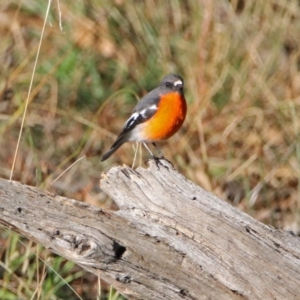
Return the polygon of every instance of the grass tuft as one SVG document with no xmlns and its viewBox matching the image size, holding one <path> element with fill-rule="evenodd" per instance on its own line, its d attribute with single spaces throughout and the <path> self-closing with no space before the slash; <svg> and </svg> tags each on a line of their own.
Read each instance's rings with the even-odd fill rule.
<svg viewBox="0 0 300 300">
<path fill-rule="evenodd" d="M 188 115 L 185 123 L 178 134 L 160 146 L 165 156 L 187 177 L 261 221 L 279 228 L 292 230 L 298 235 L 300 231 L 299 220 L 300 187 L 299 181 L 300 146 L 299 141 L 300 87 L 299 83 L 300 57 L 299 31 L 300 27 L 300 9 L 298 1 L 236 1 L 132 1 L 79 1 L 70 6 L 63 2 L 52 2 L 31 93 L 28 99 L 29 104 L 12 178 L 28 184 L 45 188 L 62 195 L 106 208 L 113 208 L 113 203 L 98 189 L 99 174 L 117 164 L 132 164 L 134 153 L 131 144 L 125 144 L 108 160 L 101 164 L 100 157 L 111 145 L 139 98 L 156 86 L 165 74 L 175 72 L 183 76 L 186 84 L 185 92 L 188 103 Z M 13 160 L 12 151 L 16 146 L 39 40 L 48 2 L 30 1 L 20 2 L 14 0 L 0 5 L 1 25 L 0 63 L 2 67 L 0 74 L 0 177 L 9 178 Z M 99 298 L 98 279 L 59 257 L 9 231 L 3 230 L 0 236 L 0 299 L 80 299 Z M 101 282 L 101 299 L 123 299 Z M 147 156 L 147 151 L 143 151 L 143 159 L 136 159 L 141 163 Z"/>
</svg>

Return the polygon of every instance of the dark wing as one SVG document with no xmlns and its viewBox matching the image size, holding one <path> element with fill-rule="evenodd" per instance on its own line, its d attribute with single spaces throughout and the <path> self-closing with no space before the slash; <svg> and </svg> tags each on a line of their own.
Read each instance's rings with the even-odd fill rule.
<svg viewBox="0 0 300 300">
<path fill-rule="evenodd" d="M 148 120 L 156 113 L 160 99 L 158 90 L 154 89 L 141 99 L 134 109 L 132 114 L 129 119 L 128 119 L 124 125 L 121 135 L 125 134 L 125 133 L 130 131 L 139 124 L 140 124 Z"/>
<path fill-rule="evenodd" d="M 159 90 L 156 88 L 150 92 L 143 98 L 140 100 L 134 109 L 132 114 L 125 124 L 122 131 L 116 140 L 108 151 L 102 156 L 101 161 L 103 161 L 110 157 L 121 145 L 128 141 L 131 133 L 130 131 L 136 127 L 137 125 L 142 123 L 148 120 L 156 113 L 159 103 L 160 99 Z"/>
</svg>

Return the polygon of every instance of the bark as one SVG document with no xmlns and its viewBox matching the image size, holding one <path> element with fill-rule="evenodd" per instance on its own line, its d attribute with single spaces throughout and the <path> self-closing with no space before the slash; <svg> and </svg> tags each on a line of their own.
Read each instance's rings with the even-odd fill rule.
<svg viewBox="0 0 300 300">
<path fill-rule="evenodd" d="M 158 167 L 152 161 L 148 169 L 139 168 L 135 171 L 126 166 L 113 168 L 106 174 L 102 175 L 101 188 L 116 201 L 121 210 L 115 212 L 107 211 L 73 200 L 54 195 L 36 188 L 0 179 L 0 223 L 24 236 L 41 244 L 58 254 L 74 262 L 108 282 L 130 299 L 286 299 L 299 299 L 300 275 L 300 239 L 290 233 L 274 229 L 259 222 L 191 182 L 166 163 Z"/>
</svg>

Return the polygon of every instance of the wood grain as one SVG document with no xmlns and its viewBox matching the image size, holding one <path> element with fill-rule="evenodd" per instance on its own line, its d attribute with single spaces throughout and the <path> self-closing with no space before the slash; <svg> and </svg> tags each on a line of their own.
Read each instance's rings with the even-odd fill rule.
<svg viewBox="0 0 300 300">
<path fill-rule="evenodd" d="M 0 179 L 0 223 L 5 226 L 43 245 L 58 254 L 74 262 L 110 283 L 129 299 L 299 299 L 300 275 L 300 239 L 288 232 L 280 231 L 259 222 L 191 182 L 166 163 L 158 166 L 152 161 L 149 167 L 133 170 L 126 166 L 113 168 L 106 174 L 102 174 L 101 187 L 118 205 L 120 210 L 115 212 L 107 211 L 73 200 L 53 195 L 47 192 L 15 182 Z"/>
</svg>

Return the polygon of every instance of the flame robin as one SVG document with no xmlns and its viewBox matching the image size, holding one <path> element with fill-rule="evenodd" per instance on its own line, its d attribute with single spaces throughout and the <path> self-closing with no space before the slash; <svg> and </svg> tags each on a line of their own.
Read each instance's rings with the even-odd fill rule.
<svg viewBox="0 0 300 300">
<path fill-rule="evenodd" d="M 187 106 L 183 91 L 184 83 L 182 76 L 171 74 L 165 76 L 159 86 L 151 91 L 141 99 L 134 109 L 132 114 L 126 122 L 121 133 L 119 135 L 109 150 L 102 156 L 101 161 L 108 159 L 118 148 L 126 142 L 136 141 L 138 142 L 142 142 L 151 155 L 155 159 L 165 159 L 162 153 L 154 142 L 168 139 L 178 131 L 182 125 L 185 119 L 187 108 Z M 153 144 L 161 157 L 155 157 L 147 145 L 150 141 Z"/>
</svg>

